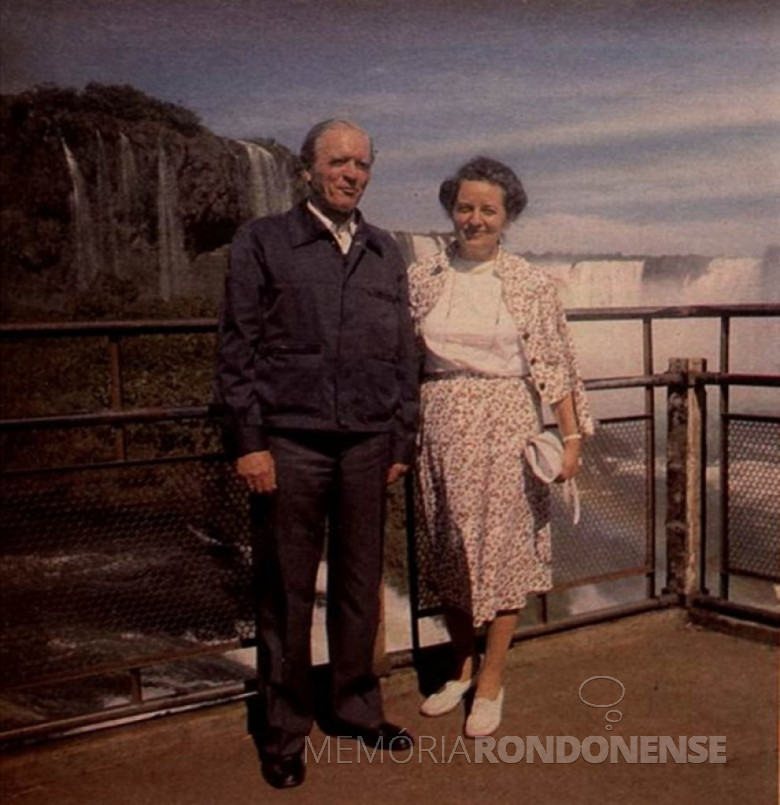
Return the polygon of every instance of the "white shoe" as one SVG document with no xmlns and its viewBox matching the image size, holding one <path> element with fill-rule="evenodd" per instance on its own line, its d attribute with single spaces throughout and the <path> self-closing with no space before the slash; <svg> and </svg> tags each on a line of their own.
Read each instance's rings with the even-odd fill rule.
<svg viewBox="0 0 780 805">
<path fill-rule="evenodd" d="M 472 708 L 465 725 L 465 733 L 468 738 L 485 737 L 491 735 L 499 726 L 501 722 L 504 696 L 504 690 L 502 686 L 496 699 L 489 699 L 482 697 L 476 697 L 473 702 Z"/>
<path fill-rule="evenodd" d="M 450 680 L 436 692 L 425 699 L 420 707 L 420 711 L 423 715 L 431 717 L 443 715 L 450 712 L 456 708 L 470 688 L 474 685 L 476 679 L 472 678 L 466 681 Z"/>
</svg>

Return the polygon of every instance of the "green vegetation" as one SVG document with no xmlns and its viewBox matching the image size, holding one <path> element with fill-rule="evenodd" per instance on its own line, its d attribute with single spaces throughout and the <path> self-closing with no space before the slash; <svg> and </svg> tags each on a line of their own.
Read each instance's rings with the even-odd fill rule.
<svg viewBox="0 0 780 805">
<path fill-rule="evenodd" d="M 193 136 L 205 131 L 197 115 L 185 107 L 156 99 L 129 85 L 106 85 L 98 83 L 89 83 L 82 92 L 69 88 L 62 88 L 50 85 L 42 85 L 21 94 L 1 98 L 3 111 L 20 124 L 31 114 L 41 120 L 56 124 L 66 121 L 72 124 L 84 123 L 95 126 L 96 119 L 107 118 L 117 121 L 144 121 L 162 124 L 186 136 Z"/>
</svg>

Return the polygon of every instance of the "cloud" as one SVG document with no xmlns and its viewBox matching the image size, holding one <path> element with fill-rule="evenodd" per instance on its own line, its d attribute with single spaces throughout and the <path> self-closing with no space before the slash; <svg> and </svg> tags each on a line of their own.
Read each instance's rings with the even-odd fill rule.
<svg viewBox="0 0 780 805">
<path fill-rule="evenodd" d="M 483 151 L 495 153 L 570 146 L 598 146 L 664 138 L 669 139 L 685 134 L 708 134 L 726 131 L 744 131 L 755 127 L 780 125 L 780 105 L 777 92 L 772 88 L 754 88 L 747 91 L 723 92 L 702 97 L 694 93 L 673 100 L 662 98 L 634 105 L 624 104 L 617 113 L 607 105 L 579 120 L 554 125 L 518 126 L 497 130 L 482 137 L 479 146 Z M 417 161 L 433 157 L 454 156 L 473 153 L 475 143 L 472 136 L 461 137 L 439 138 L 416 146 L 413 155 Z M 397 147 L 387 154 L 387 159 L 398 161 L 409 158 L 409 148 Z"/>
<path fill-rule="evenodd" d="M 710 223 L 699 223 L 682 220 L 670 223 L 627 222 L 599 216 L 556 214 L 526 220 L 521 218 L 510 231 L 508 245 L 512 248 L 539 252 L 558 251 L 594 253 L 619 252 L 626 254 L 690 254 L 737 256 L 760 256 L 769 244 L 768 236 L 774 231 L 765 220 L 736 221 L 724 219 L 715 227 Z"/>
<path fill-rule="evenodd" d="M 644 160 L 637 153 L 629 164 L 576 168 L 550 176 L 540 175 L 537 184 L 538 193 L 543 199 L 564 199 L 567 208 L 594 203 L 611 205 L 616 208 L 640 200 L 644 204 L 661 203 L 700 202 L 720 198 L 747 200 L 759 198 L 776 198 L 779 192 L 780 154 L 768 143 L 763 147 L 746 148 L 743 143 L 727 149 L 725 154 L 702 148 L 698 153 L 679 155 L 674 150 L 659 158 L 656 154 Z"/>
<path fill-rule="evenodd" d="M 653 138 L 692 132 L 708 132 L 725 129 L 740 129 L 780 123 L 780 109 L 776 92 L 770 89 L 755 89 L 747 96 L 741 94 L 730 97 L 723 93 L 702 98 L 695 95 L 672 102 L 663 99 L 643 105 L 630 113 L 559 126 L 544 127 L 520 136 L 519 144 L 523 147 L 597 143 L 607 141 L 634 140 L 638 138 Z"/>
</svg>

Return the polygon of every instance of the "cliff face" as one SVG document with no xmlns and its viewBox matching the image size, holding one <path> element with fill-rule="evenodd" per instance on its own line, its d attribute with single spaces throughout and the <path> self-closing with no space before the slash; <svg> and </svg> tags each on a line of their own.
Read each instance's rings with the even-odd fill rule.
<svg viewBox="0 0 780 805">
<path fill-rule="evenodd" d="M 249 218 L 285 210 L 302 194 L 295 157 L 286 148 L 269 141 L 240 142 L 218 137 L 204 128 L 189 110 L 152 99 L 132 88 L 89 85 L 84 92 L 46 88 L 0 98 L 0 236 L 1 316 L 5 319 L 105 317 L 212 313 L 219 297 L 228 244 L 236 228 Z"/>
</svg>

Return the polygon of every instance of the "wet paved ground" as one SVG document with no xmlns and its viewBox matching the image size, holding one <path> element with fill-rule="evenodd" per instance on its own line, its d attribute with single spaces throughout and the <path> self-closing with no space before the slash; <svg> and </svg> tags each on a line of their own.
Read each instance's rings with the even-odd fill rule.
<svg viewBox="0 0 780 805">
<path fill-rule="evenodd" d="M 415 753 L 378 753 L 372 760 L 352 742 L 327 738 L 315 728 L 310 741 L 320 760 L 309 752 L 306 783 L 300 788 L 280 792 L 267 787 L 261 778 L 254 745 L 246 733 L 245 705 L 238 703 L 145 722 L 7 753 L 0 766 L 0 800 L 7 805 L 242 805 L 250 803 L 520 803 L 649 804 L 675 802 L 685 805 L 775 805 L 778 800 L 778 651 L 770 646 L 690 625 L 681 610 L 667 610 L 523 642 L 512 651 L 504 721 L 493 746 L 479 758 L 475 742 L 460 738 L 464 718 L 461 710 L 432 721 L 419 715 L 418 677 L 413 670 L 398 671 L 384 681 L 387 716 L 408 726 L 417 739 Z M 726 763 L 659 761 L 652 736 L 671 736 L 677 745 L 681 736 L 724 736 Z M 583 682 L 593 676 L 612 677 L 624 685 L 625 697 L 611 708 L 612 730 L 607 730 L 606 707 L 587 706 L 577 694 Z M 528 762 L 527 751 L 520 759 L 520 746 L 527 750 L 528 736 L 548 737 L 570 757 L 581 740 L 582 754 L 572 762 Z M 633 737 L 648 736 L 644 758 L 599 761 L 600 748 L 619 736 L 629 748 Z M 603 679 L 590 681 L 581 691 L 592 704 L 610 704 L 623 692 L 618 683 Z M 685 759 L 698 756 L 689 746 Z"/>
</svg>

